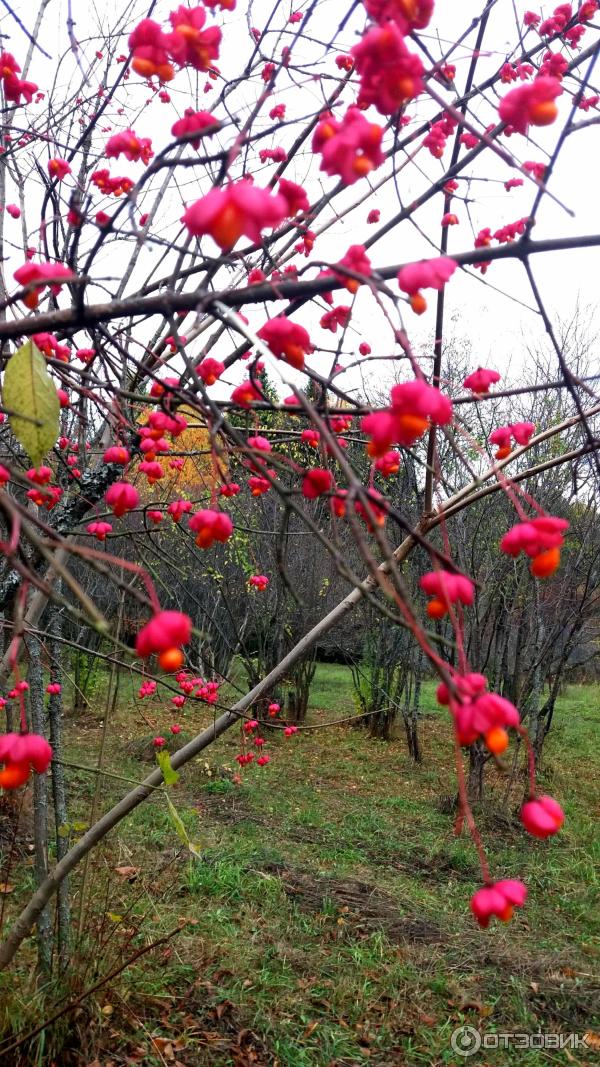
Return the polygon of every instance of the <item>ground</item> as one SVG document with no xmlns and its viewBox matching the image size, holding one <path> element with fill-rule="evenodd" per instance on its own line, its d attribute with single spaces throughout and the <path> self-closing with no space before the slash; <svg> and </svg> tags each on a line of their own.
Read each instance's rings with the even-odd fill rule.
<svg viewBox="0 0 600 1067">
<path fill-rule="evenodd" d="M 232 731 L 186 770 L 170 793 L 199 856 L 180 843 L 160 792 L 130 816 L 95 855 L 86 883 L 82 938 L 70 967 L 68 995 L 73 1000 L 164 935 L 178 929 L 171 939 L 146 952 L 23 1048 L 3 1052 L 2 1064 L 110 1064 L 313 1067 L 418 1065 L 600 1063 L 595 1049 L 554 1051 L 488 1050 L 468 1060 L 452 1051 L 451 1034 L 465 1023 L 488 1035 L 503 1032 L 587 1033 L 600 1049 L 600 937 L 598 816 L 600 808 L 600 690 L 591 686 L 572 687 L 562 696 L 546 751 L 541 784 L 564 804 L 568 823 L 556 839 L 541 843 L 524 835 L 515 817 L 524 784 L 490 768 L 488 798 L 478 815 L 495 876 L 524 878 L 531 892 L 527 905 L 511 923 L 479 931 L 468 911 L 468 898 L 480 882 L 475 852 L 467 835 L 454 836 L 452 748 L 448 724 L 426 686 L 422 727 L 424 763 L 411 766 L 401 734 L 391 743 L 369 740 L 362 729 L 347 726 L 316 730 L 288 739 L 268 731 L 269 766 L 245 770 L 241 786 L 233 783 L 240 733 Z M 173 720 L 160 704 L 136 703 L 125 677 L 107 728 L 105 768 L 135 782 L 148 771 L 146 741 Z M 27 943 L 9 976 L 2 976 L 4 1049 L 51 1013 L 43 988 L 32 994 L 33 943 Z M 309 724 L 314 727 L 354 711 L 350 674 L 347 668 L 321 665 L 313 684 Z M 102 679 L 90 712 L 68 727 L 70 763 L 94 767 L 105 708 Z M 96 775 L 70 767 L 74 836 L 88 820 Z M 26 859 L 16 866 L 4 901 L 10 917 L 32 882 Z M 103 777 L 99 799 L 101 810 L 128 789 L 118 778 Z M 196 709 L 176 713 L 187 739 L 210 714 Z M 81 871 L 73 886 L 75 919 L 81 904 Z"/>
</svg>

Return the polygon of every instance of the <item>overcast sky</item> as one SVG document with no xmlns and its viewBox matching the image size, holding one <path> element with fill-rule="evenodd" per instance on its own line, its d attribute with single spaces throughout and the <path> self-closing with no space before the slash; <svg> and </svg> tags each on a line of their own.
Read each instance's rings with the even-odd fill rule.
<svg viewBox="0 0 600 1067">
<path fill-rule="evenodd" d="M 525 346 L 543 343 L 543 325 L 535 310 L 523 270 L 516 263 L 499 262 L 490 269 L 484 285 L 478 272 L 456 274 L 447 288 L 447 320 L 450 330 L 471 340 L 474 365 L 483 364 L 519 375 Z M 536 219 L 535 239 L 599 232 L 600 212 L 598 193 L 598 126 L 592 126 L 569 137 L 549 186 L 556 199 L 545 197 Z M 309 74 L 281 75 L 273 102 L 286 103 L 289 118 L 300 118 L 319 108 L 337 73 L 334 56 L 352 45 L 365 24 L 361 4 L 335 44 L 330 46 L 345 6 L 338 0 L 321 0 L 306 30 L 312 40 L 296 42 L 293 53 L 297 64 L 308 63 Z M 468 172 L 477 180 L 460 182 L 462 187 L 453 207 L 461 222 L 450 234 L 450 252 L 471 249 L 477 230 L 488 225 L 494 230 L 529 214 L 536 190 L 531 183 L 507 193 L 502 183 L 518 173 L 487 151 Z M 169 87 L 170 103 L 162 103 L 134 76 L 117 94 L 94 144 L 100 158 L 104 137 L 131 124 L 140 135 L 151 136 L 156 150 L 168 143 L 171 123 L 190 105 L 210 109 L 219 90 L 203 95 L 204 74 L 195 79 L 183 70 Z M 396 189 L 391 179 L 346 217 L 336 220 L 331 208 L 322 213 L 316 228 L 333 221 L 315 247 L 316 258 L 335 261 L 351 245 L 372 236 L 374 229 L 365 224 L 369 209 L 380 208 L 382 222 L 423 192 L 443 166 L 422 150 L 414 162 L 401 168 Z M 533 268 L 542 294 L 555 321 L 569 319 L 578 303 L 586 310 L 591 329 L 598 288 L 598 249 L 535 257 Z M 107 75 L 104 38 L 118 28 L 121 36 L 116 49 L 126 52 L 126 36 L 146 10 L 144 3 L 105 5 L 89 0 L 75 0 L 73 6 L 80 64 L 88 76 L 81 95 L 90 98 Z M 66 100 L 83 78 L 68 43 L 66 0 L 50 0 L 38 39 L 52 59 L 34 53 L 29 76 L 58 101 Z M 371 249 L 373 264 L 382 266 L 435 254 L 444 200 L 439 195 Z M 224 32 L 220 69 L 228 79 L 239 73 L 254 47 L 247 25 L 265 28 L 273 4 L 238 0 L 236 12 L 215 15 Z M 515 20 L 530 5 L 518 0 L 498 0 L 491 14 L 477 81 L 497 70 L 518 42 Z M 436 60 L 481 11 L 481 2 L 446 3 L 438 2 L 432 23 L 421 36 Z M 165 238 L 177 235 L 183 206 L 209 191 L 210 177 L 188 169 L 158 209 L 154 231 Z M 381 323 L 373 337 L 374 311 L 371 295 L 361 291 L 342 363 L 350 361 L 362 337 L 383 354 L 391 349 L 391 332 Z M 502 141 L 518 160 L 546 161 L 569 113 L 571 94 L 565 92 L 559 101 L 560 121 L 545 130 L 536 130 L 532 142 L 518 135 Z M 318 173 L 318 161 L 303 151 L 286 175 L 305 184 L 311 200 L 335 186 L 335 180 Z M 271 33 L 263 39 L 263 54 L 279 53 L 297 27 L 286 25 L 290 12 L 309 8 L 310 4 L 279 2 Z M 261 89 L 258 77 L 238 87 L 227 101 L 231 113 L 242 118 Z M 8 275 L 22 262 L 21 222 L 5 217 L 6 254 L 10 256 Z M 99 272 L 116 279 L 128 257 L 126 245 L 112 243 L 98 263 Z M 428 345 L 432 332 L 434 299 L 428 312 L 419 320 L 408 310 L 404 319 L 417 345 Z M 28 40 L 7 14 L 0 21 L 6 47 L 22 62 Z M 497 117 L 497 97 L 493 91 L 475 105 L 470 117 L 482 129 Z M 47 99 L 19 112 L 17 122 L 44 132 Z M 453 55 L 459 92 L 466 76 L 474 38 L 470 35 Z M 39 182 L 31 168 L 26 188 L 28 199 L 27 227 L 35 232 Z M 317 344 L 332 349 L 336 339 L 318 327 L 318 312 L 311 311 L 302 318 Z M 436 113 L 436 106 L 425 96 L 407 110 L 416 123 Z M 149 247 L 129 288 L 131 293 L 149 272 L 158 252 Z M 16 0 L 15 8 L 26 27 L 33 29 L 36 7 L 28 0 Z M 291 145 L 298 131 L 292 124 L 260 146 Z M 139 177 L 143 165 L 110 160 L 111 172 Z M 346 192 L 335 205 L 350 204 L 369 190 L 365 180 Z M 36 147 L 35 152 L 44 164 L 50 154 L 62 155 L 60 143 L 50 148 Z M 164 21 L 175 3 L 157 3 L 153 17 Z M 266 184 L 273 165 L 253 169 L 257 183 Z M 262 308 L 249 311 L 252 328 L 258 329 L 264 320 Z M 233 129 L 230 122 L 219 137 L 221 145 L 231 144 Z M 373 174 L 374 185 L 391 173 L 390 166 Z M 453 95 L 437 84 L 435 90 L 450 101 Z M 348 87 L 342 103 L 351 104 L 354 92 Z M 596 31 L 590 29 L 582 44 L 592 44 Z M 266 107 L 258 124 L 269 125 Z M 227 121 L 227 114 L 220 106 L 215 113 Z M 97 47 L 104 52 L 102 61 L 94 57 Z M 113 63 L 108 71 L 113 78 L 118 66 Z M 93 296 L 104 299 L 105 293 L 98 289 Z M 314 79 L 315 72 L 332 81 Z M 355 373 L 350 384 L 360 384 Z"/>
</svg>

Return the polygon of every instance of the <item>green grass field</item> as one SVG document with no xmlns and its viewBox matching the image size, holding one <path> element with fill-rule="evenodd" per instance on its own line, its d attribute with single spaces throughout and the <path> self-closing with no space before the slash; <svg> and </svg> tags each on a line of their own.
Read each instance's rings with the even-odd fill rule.
<svg viewBox="0 0 600 1067">
<path fill-rule="evenodd" d="M 132 814 L 95 854 L 88 883 L 86 935 L 74 957 L 70 993 L 84 991 L 125 960 L 187 919 L 177 936 L 143 956 L 30 1045 L 25 1061 L 1 1059 L 1 1063 L 51 1063 L 52 1046 L 71 1028 L 82 1059 L 56 1056 L 56 1063 L 156 1065 L 322 1067 L 360 1065 L 527 1064 L 600 1062 L 598 1051 L 487 1050 L 466 1061 L 452 1050 L 451 1033 L 465 1023 L 487 1033 L 535 1031 L 585 1034 L 600 1031 L 600 690 L 573 686 L 561 699 L 546 751 L 541 784 L 564 804 L 568 824 L 556 839 L 541 843 L 525 836 L 514 816 L 524 788 L 520 778 L 508 793 L 508 779 L 490 767 L 487 799 L 478 816 L 495 876 L 524 878 L 531 893 L 526 908 L 510 923 L 479 931 L 469 914 L 468 899 L 480 882 L 475 853 L 467 834 L 455 838 L 447 801 L 455 791 L 450 730 L 426 686 L 422 727 L 424 762 L 418 769 L 410 764 L 402 737 L 390 743 L 370 740 L 356 726 L 316 729 L 288 739 L 269 731 L 270 765 L 245 771 L 241 786 L 232 782 L 240 736 L 236 728 L 185 770 L 170 793 L 200 858 L 181 846 L 160 793 Z M 124 684 L 114 720 L 108 723 L 106 769 L 139 781 L 149 767 L 134 756 L 139 738 L 166 729 L 172 717 L 157 704 L 143 704 L 144 722 Z M 2 978 L 4 1035 L 33 1026 L 41 1009 L 41 993 L 32 994 L 33 945 L 26 945 L 12 973 Z M 310 727 L 354 711 L 349 671 L 341 666 L 319 666 L 311 694 Z M 94 766 L 104 707 L 69 727 L 72 763 Z M 95 777 L 85 770 L 69 768 L 74 822 L 87 820 Z M 210 714 L 196 709 L 176 714 L 188 738 Z M 101 809 L 128 789 L 118 778 L 102 779 Z M 26 869 L 6 907 L 12 913 L 32 880 Z M 72 886 L 77 914 L 81 875 Z"/>
</svg>

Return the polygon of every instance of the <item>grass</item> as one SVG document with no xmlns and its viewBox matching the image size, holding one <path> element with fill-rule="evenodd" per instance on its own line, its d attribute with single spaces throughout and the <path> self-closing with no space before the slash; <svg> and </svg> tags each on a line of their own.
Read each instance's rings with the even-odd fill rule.
<svg viewBox="0 0 600 1067">
<path fill-rule="evenodd" d="M 412 767 L 401 737 L 388 744 L 368 739 L 360 729 L 347 727 L 311 731 L 289 739 L 269 731 L 270 766 L 245 771 L 240 785 L 233 783 L 240 735 L 234 730 L 183 772 L 171 795 L 191 839 L 202 847 L 199 859 L 181 845 L 160 794 L 137 809 L 94 856 L 87 940 L 74 959 L 80 990 L 185 919 L 174 939 L 131 964 L 120 977 L 87 1001 L 85 1060 L 69 1059 L 68 1042 L 61 1062 L 139 1063 L 160 1067 L 172 1056 L 185 1066 L 265 1064 L 283 1067 L 335 1067 L 412 1065 L 594 1063 L 594 1052 L 489 1050 L 466 1061 L 455 1054 L 449 1041 L 455 1028 L 467 1023 L 487 1033 L 508 1031 L 582 1033 L 600 1026 L 600 844 L 596 827 L 600 801 L 600 694 L 596 686 L 573 687 L 562 697 L 545 755 L 542 786 L 563 801 L 568 817 L 563 834 L 545 843 L 526 838 L 513 818 L 523 786 L 519 781 L 506 798 L 507 780 L 490 768 L 487 800 L 478 814 L 495 876 L 524 878 L 531 893 L 526 907 L 510 924 L 479 931 L 468 913 L 468 899 L 480 880 L 474 849 L 466 836 L 457 837 L 440 800 L 454 792 L 449 729 L 444 715 L 427 714 L 422 723 L 424 765 Z M 108 732 L 107 769 L 137 781 L 148 771 L 135 755 L 138 736 L 169 727 L 160 701 L 143 706 L 144 721 L 126 687 Z M 350 713 L 354 705 L 348 669 L 319 664 L 311 694 L 310 726 Z M 31 1026 L 32 1004 L 25 997 L 33 955 L 25 945 L 14 975 L 1 987 L 14 1028 Z M 93 766 L 103 708 L 71 730 L 71 762 Z M 88 817 L 94 776 L 71 769 L 72 821 Z M 102 808 L 123 795 L 126 784 L 106 777 L 102 786 Z M 27 867 L 6 906 L 13 912 L 32 877 Z M 200 725 L 196 709 L 177 714 L 187 736 Z M 433 687 L 427 687 L 423 707 L 434 712 Z M 38 1043 L 23 1062 L 37 1063 Z M 116 868 L 136 870 L 131 879 L 118 874 Z M 19 997 L 23 1018 L 15 1027 Z M 73 884 L 76 905 L 81 882 Z"/>
</svg>

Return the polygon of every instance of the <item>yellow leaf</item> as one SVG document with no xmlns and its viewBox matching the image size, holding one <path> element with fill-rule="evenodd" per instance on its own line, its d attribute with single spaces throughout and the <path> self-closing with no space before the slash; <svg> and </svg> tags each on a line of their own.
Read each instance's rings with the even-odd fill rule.
<svg viewBox="0 0 600 1067">
<path fill-rule="evenodd" d="M 176 783 L 179 779 L 179 773 L 172 768 L 168 751 L 164 750 L 157 753 L 157 760 L 162 773 L 164 782 L 167 787 Z"/>
<path fill-rule="evenodd" d="M 26 341 L 7 362 L 3 385 L 3 404 L 10 411 L 9 422 L 14 435 L 29 457 L 34 466 L 38 466 L 58 438 L 60 406 L 56 388 L 48 372 L 45 359 L 33 341 Z"/>
</svg>

